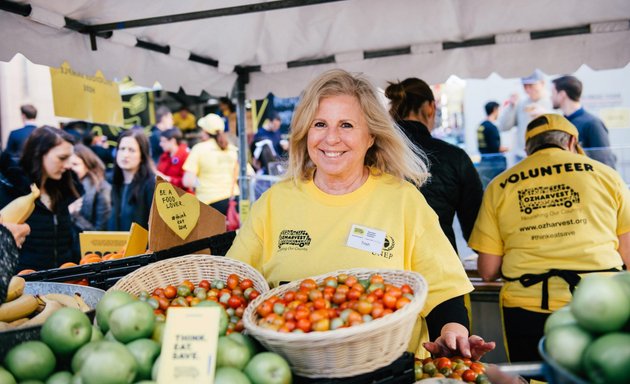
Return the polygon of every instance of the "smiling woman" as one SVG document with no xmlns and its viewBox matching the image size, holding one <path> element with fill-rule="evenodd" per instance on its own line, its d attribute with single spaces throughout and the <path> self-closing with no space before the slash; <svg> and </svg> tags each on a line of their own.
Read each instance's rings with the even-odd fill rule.
<svg viewBox="0 0 630 384">
<path fill-rule="evenodd" d="M 437 217 L 416 187 L 422 185 L 428 175 L 423 155 L 395 125 L 379 100 L 374 87 L 363 78 L 341 70 L 333 70 L 323 74 L 311 82 L 303 94 L 292 120 L 288 171 L 285 180 L 274 185 L 252 206 L 249 218 L 239 232 L 227 256 L 246 262 L 260 270 L 272 286 L 338 270 L 354 268 L 414 270 L 421 273 L 429 283 L 428 299 L 410 345 L 414 349 L 423 341 L 435 340 L 418 349 L 419 354 L 461 355 L 477 359 L 494 347 L 494 343 L 486 343 L 478 336 L 469 337 L 467 316 L 462 296 L 472 290 L 461 263 L 439 225 Z M 378 239 L 368 243 L 350 241 L 350 232 L 378 233 Z M 428 326 L 418 326 L 426 320 Z"/>
<path fill-rule="evenodd" d="M 35 209 L 26 222 L 31 227 L 31 233 L 26 239 L 20 251 L 20 261 L 17 270 L 30 268 L 37 270 L 55 268 L 66 262 L 77 261 L 72 259 L 72 226 L 68 206 L 82 194 L 83 190 L 74 173 L 70 171 L 70 158 L 73 152 L 74 138 L 66 132 L 52 127 L 44 126 L 34 130 L 25 144 L 19 167 L 12 165 L 3 170 L 3 181 L 0 185 L 0 207 L 4 206 L 14 199 L 30 192 L 30 185 L 34 183 L 41 191 L 40 197 L 35 202 Z"/>
</svg>

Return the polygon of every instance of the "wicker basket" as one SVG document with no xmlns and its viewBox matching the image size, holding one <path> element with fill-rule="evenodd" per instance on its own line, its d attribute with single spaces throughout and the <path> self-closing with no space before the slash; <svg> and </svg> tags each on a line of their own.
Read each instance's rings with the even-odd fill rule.
<svg viewBox="0 0 630 384">
<path fill-rule="evenodd" d="M 381 318 L 360 325 L 323 332 L 297 333 L 282 333 L 257 326 L 256 308 L 271 295 L 283 296 L 286 291 L 299 289 L 300 280 L 273 289 L 255 299 L 245 310 L 243 317 L 246 330 L 268 349 L 281 355 L 288 360 L 294 373 L 301 376 L 312 378 L 334 378 L 354 376 L 370 372 L 390 364 L 400 357 L 408 346 L 414 325 L 427 297 L 428 285 L 422 276 L 416 272 L 396 270 L 347 269 L 312 277 L 319 284 L 328 276 L 336 276 L 342 273 L 353 275 L 360 279 L 365 279 L 376 272 L 384 277 L 385 282 L 399 286 L 407 284 L 414 290 L 414 299 L 402 309 Z"/>
<path fill-rule="evenodd" d="M 230 274 L 234 273 L 243 278 L 250 278 L 253 282 L 253 287 L 262 294 L 270 290 L 268 284 L 262 275 L 252 267 L 242 262 L 220 256 L 198 255 L 187 255 L 153 263 L 138 269 L 124 277 L 111 287 L 110 290 L 122 290 L 137 296 L 143 290 L 150 292 L 159 287 L 164 287 L 168 285 L 177 285 L 186 279 L 196 284 L 203 279 L 211 280 L 218 279 L 225 281 Z"/>
</svg>

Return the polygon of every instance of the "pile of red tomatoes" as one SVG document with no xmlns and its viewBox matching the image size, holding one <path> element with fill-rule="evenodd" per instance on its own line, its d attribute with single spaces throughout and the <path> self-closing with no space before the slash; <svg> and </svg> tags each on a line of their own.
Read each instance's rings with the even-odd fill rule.
<svg viewBox="0 0 630 384">
<path fill-rule="evenodd" d="M 325 331 L 358 325 L 380 318 L 402 308 L 413 300 L 414 293 L 411 287 L 405 284 L 399 287 L 385 282 L 381 275 L 373 274 L 367 279 L 359 279 L 354 275 L 340 274 L 335 276 L 328 277 L 319 284 L 314 279 L 306 279 L 301 282 L 297 290 L 286 291 L 282 297 L 274 296 L 269 297 L 257 307 L 256 311 L 259 316 L 258 325 L 264 328 L 275 330 L 281 332 L 300 332 Z"/>
</svg>

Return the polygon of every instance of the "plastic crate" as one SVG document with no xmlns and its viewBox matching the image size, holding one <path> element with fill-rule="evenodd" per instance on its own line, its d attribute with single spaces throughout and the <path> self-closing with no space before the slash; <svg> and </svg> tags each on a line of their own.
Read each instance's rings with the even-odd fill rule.
<svg viewBox="0 0 630 384">
<path fill-rule="evenodd" d="M 112 286 L 121 278 L 141 267 L 151 263 L 175 257 L 191 254 L 209 248 L 214 256 L 224 256 L 231 246 L 236 234 L 235 230 L 221 234 L 187 243 L 178 246 L 148 254 L 81 265 L 61 269 L 59 268 L 39 271 L 21 276 L 28 281 L 69 282 L 83 279 L 87 279 L 90 286 L 106 290 Z"/>
<path fill-rule="evenodd" d="M 405 352 L 402 356 L 389 365 L 371 372 L 353 377 L 335 378 L 331 379 L 321 378 L 317 379 L 294 376 L 294 384 L 385 384 L 406 384 L 415 383 L 414 360 L 414 355 L 409 352 Z"/>
</svg>

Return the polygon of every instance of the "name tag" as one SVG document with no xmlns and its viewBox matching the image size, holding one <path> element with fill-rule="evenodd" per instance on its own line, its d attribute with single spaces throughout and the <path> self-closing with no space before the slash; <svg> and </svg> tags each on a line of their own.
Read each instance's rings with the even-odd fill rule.
<svg viewBox="0 0 630 384">
<path fill-rule="evenodd" d="M 346 245 L 350 247 L 374 253 L 381 253 L 385 239 L 385 232 L 383 231 L 354 224 L 351 228 Z"/>
</svg>

